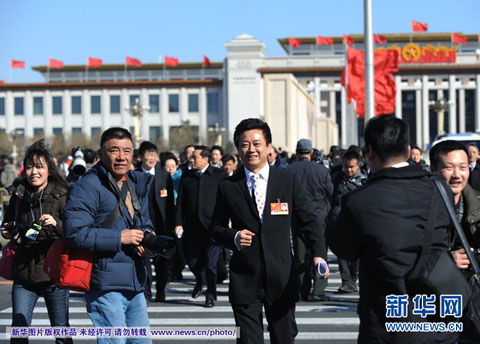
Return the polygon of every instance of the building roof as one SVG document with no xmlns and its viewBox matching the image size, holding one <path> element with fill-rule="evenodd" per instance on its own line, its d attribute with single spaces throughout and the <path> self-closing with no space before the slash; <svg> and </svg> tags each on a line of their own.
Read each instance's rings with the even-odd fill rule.
<svg viewBox="0 0 480 344">
<path fill-rule="evenodd" d="M 179 63 L 179 65 L 175 67 L 170 66 L 166 66 L 162 63 L 145 63 L 140 67 L 136 67 L 128 66 L 127 70 L 141 70 L 164 69 L 170 70 L 181 69 L 216 69 L 223 68 L 223 62 L 211 62 L 210 67 L 206 67 L 200 62 L 193 62 L 191 63 Z M 93 71 L 100 70 L 98 71 L 107 70 L 122 70 L 125 68 L 125 64 L 105 64 L 100 67 L 89 67 L 88 70 Z M 73 71 L 85 71 L 88 66 L 84 64 L 82 65 L 67 65 L 63 68 L 50 69 L 51 72 L 66 71 L 68 72 Z M 40 72 L 48 72 L 48 65 L 43 65 L 41 66 L 36 66 L 32 67 L 32 70 Z"/>
<path fill-rule="evenodd" d="M 451 42 L 451 33 L 429 33 L 427 32 L 423 33 L 414 32 L 410 33 L 401 33 L 389 34 L 375 33 L 386 37 L 389 44 L 392 43 L 423 42 L 430 42 L 434 41 L 441 42 Z M 295 37 L 302 44 L 316 44 L 316 37 Z M 479 42 L 479 34 L 465 34 L 457 32 L 457 33 L 467 37 L 469 42 Z M 364 34 L 350 34 L 349 36 L 353 39 L 355 43 L 364 43 Z M 288 54 L 289 38 L 281 38 L 278 41 Z M 333 39 L 333 44 L 343 44 L 343 36 L 334 36 L 336 37 L 326 36 Z"/>
<path fill-rule="evenodd" d="M 128 88 L 172 88 L 185 87 L 189 88 L 200 87 L 220 87 L 223 85 L 223 81 L 218 79 L 205 79 L 203 80 L 177 80 L 157 81 L 114 81 L 92 82 L 66 82 L 44 83 L 28 83 L 0 84 L 0 92 L 4 90 L 29 90 L 58 89 L 62 90 L 67 89 L 79 89 Z"/>
</svg>

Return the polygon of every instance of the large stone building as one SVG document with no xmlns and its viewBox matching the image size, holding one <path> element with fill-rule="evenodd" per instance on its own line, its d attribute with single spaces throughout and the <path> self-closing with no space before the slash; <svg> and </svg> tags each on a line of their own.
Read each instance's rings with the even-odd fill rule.
<svg viewBox="0 0 480 344">
<path fill-rule="evenodd" d="M 48 69 L 46 65 L 32 68 L 44 75 L 46 82 L 31 84 L 0 84 L 0 128 L 6 132 L 31 137 L 84 133 L 88 136 L 94 136 L 110 126 L 121 126 L 133 130 L 135 123 L 130 110 L 137 101 L 144 107 L 140 130 L 141 138 L 155 141 L 160 137 L 167 140 L 188 122 L 196 134 L 199 143 L 210 144 L 210 137 L 221 137 L 223 144 L 232 140 L 234 128 L 239 121 L 247 117 L 262 117 L 271 125 L 275 144 L 293 152 L 297 139 L 305 137 L 312 139 L 316 147 L 326 150 L 335 143 L 343 147 L 362 143 L 363 119 L 357 119 L 352 106 L 346 103 L 346 93 L 340 83 L 341 72 L 345 65 L 345 47 L 341 37 L 333 37 L 334 45 L 317 45 L 314 37 L 298 38 L 301 44 L 297 49 L 288 45 L 288 38 L 278 40 L 286 52 L 285 56 L 264 56 L 266 47 L 261 41 L 248 35 L 241 35 L 225 44 L 227 55 L 223 62 L 216 62 L 207 67 L 200 63 L 181 63 L 175 67 L 168 67 L 162 64 L 145 64 L 140 67 L 126 67 L 122 64 L 87 69 L 86 65 L 68 65 L 61 69 Z M 388 43 L 375 45 L 375 49 L 396 49 L 400 53 L 401 63 L 395 77 L 397 88 L 395 114 L 410 123 L 412 142 L 424 147 L 441 131 L 452 132 L 480 131 L 480 55 L 478 35 L 467 35 L 468 44 L 451 43 L 451 34 L 413 33 L 409 34 L 385 34 Z M 350 35 L 355 40 L 354 48 L 363 50 L 363 35 Z M 436 111 L 432 106 L 433 102 L 441 99 L 446 104 L 445 111 Z"/>
</svg>

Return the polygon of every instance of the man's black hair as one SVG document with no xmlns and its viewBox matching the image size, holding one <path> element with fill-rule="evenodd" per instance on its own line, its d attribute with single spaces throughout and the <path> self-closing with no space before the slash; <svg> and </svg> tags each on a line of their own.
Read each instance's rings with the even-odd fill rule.
<svg viewBox="0 0 480 344">
<path fill-rule="evenodd" d="M 201 150 L 201 151 L 200 155 L 205 158 L 206 157 L 208 157 L 208 161 L 210 164 L 211 158 L 211 152 L 207 146 L 201 145 L 195 145 L 194 148 L 196 150 Z"/>
<path fill-rule="evenodd" d="M 478 150 L 476 151 L 479 151 L 479 146 L 478 148 L 477 144 L 473 143 L 469 143 L 467 146 L 467 150 L 469 146 L 470 147 L 474 147 Z"/>
<path fill-rule="evenodd" d="M 84 159 L 86 163 L 92 164 L 95 158 L 95 154 L 97 154 L 91 149 L 88 148 L 83 150 Z"/>
<path fill-rule="evenodd" d="M 356 160 L 360 161 L 360 155 L 357 150 L 352 149 L 348 149 L 343 156 L 343 162 L 354 160 L 356 159 Z"/>
<path fill-rule="evenodd" d="M 235 159 L 232 154 L 227 153 L 223 155 L 221 160 L 222 160 L 223 165 L 224 165 L 229 161 L 233 161 L 234 165 L 236 163 Z"/>
<path fill-rule="evenodd" d="M 140 146 L 138 150 L 140 156 L 144 156 L 145 153 L 149 152 L 153 152 L 158 153 L 158 149 L 157 146 L 153 143 L 149 141 L 143 141 L 140 145 Z"/>
<path fill-rule="evenodd" d="M 419 150 L 421 154 L 423 153 L 422 149 L 418 146 L 416 145 L 412 145 L 411 148 L 411 150 L 415 149 Z"/>
<path fill-rule="evenodd" d="M 438 143 L 433 146 L 430 150 L 429 154 L 430 160 L 430 164 L 433 170 L 437 170 L 438 164 L 440 161 L 440 156 L 445 155 L 453 151 L 460 150 L 465 152 L 468 158 L 468 150 L 466 146 L 462 143 L 458 141 L 452 140 L 447 140 Z"/>
<path fill-rule="evenodd" d="M 53 155 L 46 145 L 45 141 L 42 139 L 37 141 L 30 146 L 27 149 L 23 163 L 24 167 L 23 174 L 25 176 L 27 167 L 34 165 L 37 159 L 43 158 L 48 168 L 48 182 L 62 187 L 68 190 L 69 186 L 68 182 L 65 179 L 58 169 L 54 162 Z"/>
<path fill-rule="evenodd" d="M 129 139 L 132 143 L 133 144 L 133 141 L 131 133 L 127 130 L 123 128 L 119 127 L 113 127 L 104 131 L 101 136 L 100 143 L 100 147 L 102 150 L 104 143 L 111 139 L 118 139 L 120 140 L 125 139 Z"/>
<path fill-rule="evenodd" d="M 365 143 L 368 148 L 373 150 L 379 158 L 379 160 L 383 163 L 387 162 L 390 158 L 401 157 L 407 157 L 409 145 L 409 128 L 408 123 L 392 115 L 381 115 L 381 116 L 370 119 L 367 124 L 365 131 Z"/>
<path fill-rule="evenodd" d="M 212 153 L 215 150 L 219 150 L 221 155 L 223 156 L 224 155 L 224 151 L 222 147 L 218 145 L 213 145 L 210 150 Z"/>
<path fill-rule="evenodd" d="M 258 129 L 262 130 L 267 146 L 272 142 L 272 137 L 270 128 L 267 123 L 257 118 L 249 118 L 243 120 L 236 126 L 234 134 L 234 142 L 236 147 L 239 148 L 239 141 L 240 137 L 244 132 L 249 130 Z"/>
<path fill-rule="evenodd" d="M 191 147 L 195 147 L 196 146 L 192 144 L 188 144 L 190 145 L 185 146 L 183 152 L 185 152 L 186 154 L 187 149 Z"/>
</svg>

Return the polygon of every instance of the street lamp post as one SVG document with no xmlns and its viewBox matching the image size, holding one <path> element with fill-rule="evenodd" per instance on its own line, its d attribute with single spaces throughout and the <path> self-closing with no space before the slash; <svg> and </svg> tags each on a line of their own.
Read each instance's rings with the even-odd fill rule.
<svg viewBox="0 0 480 344">
<path fill-rule="evenodd" d="M 444 126 L 445 109 L 446 110 L 447 110 L 451 102 L 450 101 L 443 98 L 438 98 L 440 99 L 429 101 L 430 108 L 431 107 L 436 113 L 437 111 L 438 127 L 438 134 L 442 134 L 445 133 Z"/>
<path fill-rule="evenodd" d="M 147 106 L 142 106 L 138 98 L 137 97 L 135 104 L 133 104 L 130 108 L 126 108 L 132 115 L 133 116 L 135 120 L 134 131 L 134 138 L 135 146 L 138 147 L 142 141 L 143 140 L 141 136 L 141 118 L 144 111 L 148 111 L 151 109 Z"/>
</svg>

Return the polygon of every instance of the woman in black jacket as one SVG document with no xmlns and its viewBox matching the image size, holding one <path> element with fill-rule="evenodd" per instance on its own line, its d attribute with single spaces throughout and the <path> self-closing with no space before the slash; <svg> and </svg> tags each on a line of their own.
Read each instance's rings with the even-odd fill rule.
<svg viewBox="0 0 480 344">
<path fill-rule="evenodd" d="M 33 310 L 37 300 L 40 296 L 44 297 L 47 308 L 51 326 L 62 327 L 69 327 L 68 314 L 69 292 L 56 286 L 48 276 L 43 271 L 44 260 L 49 248 L 54 241 L 62 237 L 62 224 L 61 220 L 69 186 L 56 168 L 52 155 L 46 146 L 44 140 L 39 140 L 28 148 L 24 161 L 25 168 L 22 177 L 17 180 L 1 230 L 5 239 L 17 239 L 16 255 L 13 268 L 14 274 L 14 281 L 12 289 L 12 327 L 26 327 L 31 325 Z M 12 338 L 10 343 L 28 343 L 28 338 Z M 71 343 L 72 339 L 62 338 L 56 338 L 56 343 Z"/>
</svg>

